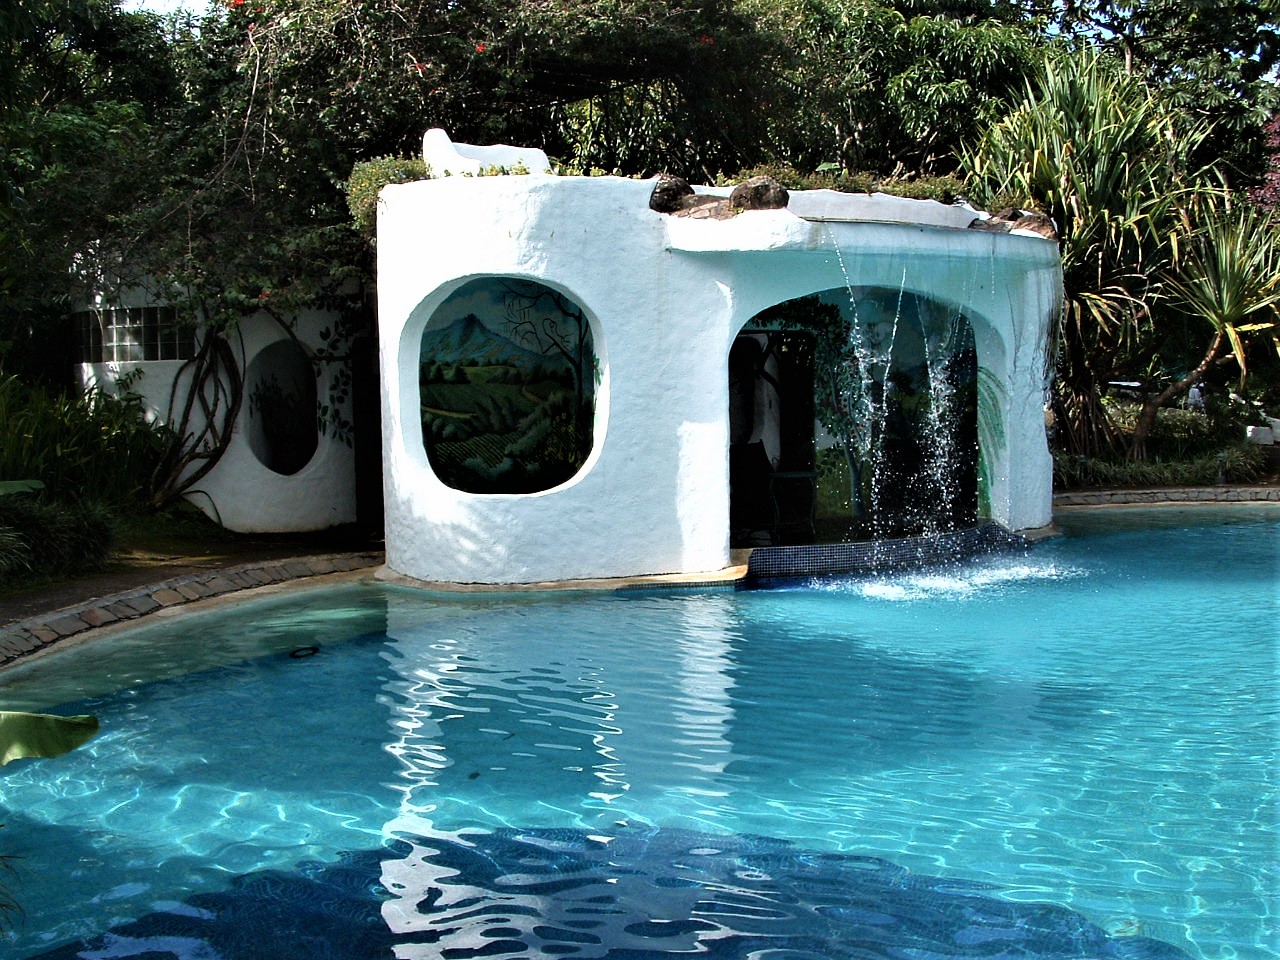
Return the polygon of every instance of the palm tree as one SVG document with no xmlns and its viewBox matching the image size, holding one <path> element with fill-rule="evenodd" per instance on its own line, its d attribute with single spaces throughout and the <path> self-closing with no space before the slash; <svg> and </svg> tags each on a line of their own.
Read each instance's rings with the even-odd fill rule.
<svg viewBox="0 0 1280 960">
<path fill-rule="evenodd" d="M 1119 448 L 1122 439 L 1101 401 L 1102 389 L 1137 354 L 1152 326 L 1152 306 L 1160 292 L 1160 280 L 1174 253 L 1181 215 L 1179 206 L 1193 182 L 1186 176 L 1187 158 L 1208 132 L 1205 126 L 1190 126 L 1139 78 L 1098 52 L 1085 51 L 1051 57 L 1040 80 L 1030 85 L 1023 101 L 963 156 L 973 200 L 988 208 L 1009 203 L 1036 208 L 1049 215 L 1058 226 L 1064 270 L 1064 302 L 1056 337 L 1055 413 L 1069 452 L 1090 455 Z"/>
<path fill-rule="evenodd" d="M 1280 310 L 1280 222 L 1275 213 L 1255 207 L 1246 199 L 1205 193 L 1199 206 L 1205 211 L 1204 223 L 1192 234 L 1185 253 L 1165 281 L 1171 303 L 1191 315 L 1207 321 L 1213 330 L 1211 341 L 1198 365 L 1180 380 L 1145 400 L 1132 436 L 1132 456 L 1145 460 L 1145 441 L 1155 423 L 1158 409 L 1182 394 L 1206 372 L 1228 343 L 1238 366 L 1242 386 L 1247 374 L 1244 336 L 1275 327 Z"/>
</svg>

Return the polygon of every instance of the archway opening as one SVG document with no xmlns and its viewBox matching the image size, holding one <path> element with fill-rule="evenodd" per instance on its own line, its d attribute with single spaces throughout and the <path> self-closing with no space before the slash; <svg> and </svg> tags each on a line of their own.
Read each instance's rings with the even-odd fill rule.
<svg viewBox="0 0 1280 960">
<path fill-rule="evenodd" d="M 422 434 L 430 466 L 443 483 L 462 492 L 519 494 L 546 491 L 571 479 L 586 463 L 593 447 L 598 365 L 590 323 L 582 307 L 561 292 L 537 282 L 509 277 L 486 277 L 469 281 L 453 293 L 434 311 L 422 335 L 419 360 L 419 387 Z"/>
<path fill-rule="evenodd" d="M 972 327 L 958 308 L 911 292 L 875 287 L 830 290 L 775 305 L 754 317 L 737 337 L 729 356 L 730 420 L 731 543 L 736 547 L 784 543 L 829 543 L 939 533 L 976 524 L 978 497 L 977 363 Z"/>
</svg>

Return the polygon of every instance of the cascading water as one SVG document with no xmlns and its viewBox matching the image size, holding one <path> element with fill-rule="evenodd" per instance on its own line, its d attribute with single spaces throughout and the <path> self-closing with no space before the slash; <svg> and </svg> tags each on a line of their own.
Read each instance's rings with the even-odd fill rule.
<svg viewBox="0 0 1280 960">
<path fill-rule="evenodd" d="M 846 369 L 825 376 L 828 383 L 840 385 L 840 403 L 851 413 L 842 439 L 850 469 L 850 512 L 871 538 L 942 533 L 973 522 L 973 479 L 966 480 L 976 447 L 976 437 L 970 442 L 963 421 L 970 408 L 966 389 L 971 385 L 965 362 L 973 361 L 970 329 L 962 311 L 911 294 L 905 266 L 898 291 L 870 291 L 857 288 L 833 230 L 827 230 L 845 285 L 848 344 L 836 352 Z M 918 338 L 920 357 L 908 345 Z M 905 345 L 901 335 L 910 332 Z"/>
<path fill-rule="evenodd" d="M 871 471 L 871 496 L 872 535 L 877 540 L 891 534 L 885 522 L 895 511 L 891 505 L 894 498 L 894 474 L 891 461 L 887 455 L 886 442 L 890 427 L 890 417 L 896 405 L 901 406 L 901 397 L 896 395 L 897 387 L 892 378 L 894 352 L 898 339 L 907 274 L 904 268 L 887 340 L 882 333 L 884 324 L 880 324 L 880 336 L 873 341 L 874 351 L 871 363 L 863 366 L 864 376 L 868 381 L 869 392 L 880 397 L 872 418 Z M 855 330 L 861 325 L 854 323 Z"/>
<path fill-rule="evenodd" d="M 958 310 L 948 312 L 934 330 L 926 322 L 924 341 L 926 367 L 928 376 L 929 398 L 926 417 L 925 473 L 932 486 L 937 508 L 921 518 L 924 523 L 922 532 L 930 535 L 953 529 L 960 511 L 961 485 L 956 467 L 963 452 L 959 430 L 963 408 L 956 367 L 964 349 L 964 338 L 967 328 L 963 314 Z"/>
</svg>

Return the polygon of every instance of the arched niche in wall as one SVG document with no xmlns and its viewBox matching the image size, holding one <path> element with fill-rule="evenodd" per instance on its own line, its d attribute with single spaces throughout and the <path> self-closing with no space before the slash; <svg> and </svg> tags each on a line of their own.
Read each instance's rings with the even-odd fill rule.
<svg viewBox="0 0 1280 960">
<path fill-rule="evenodd" d="M 973 327 L 959 307 L 908 291 L 876 287 L 829 290 L 776 305 L 753 317 L 737 337 L 729 357 L 730 398 L 731 539 L 736 547 L 782 542 L 832 542 L 932 533 L 975 524 L 978 502 L 978 368 Z"/>
<path fill-rule="evenodd" d="M 448 486 L 469 493 L 523 494 L 548 490 L 570 480 L 585 464 L 593 448 L 598 364 L 590 322 L 581 306 L 559 291 L 535 281 L 504 277 L 486 277 L 467 281 L 433 312 L 422 334 L 419 358 L 419 392 L 423 440 L 432 470 Z"/>
<path fill-rule="evenodd" d="M 266 347 L 255 356 L 247 368 L 244 387 L 248 413 L 248 439 L 251 450 L 260 462 L 275 473 L 288 476 L 297 473 L 310 462 L 318 447 L 316 377 L 310 361 L 299 345 L 291 339 L 278 341 Z"/>
</svg>

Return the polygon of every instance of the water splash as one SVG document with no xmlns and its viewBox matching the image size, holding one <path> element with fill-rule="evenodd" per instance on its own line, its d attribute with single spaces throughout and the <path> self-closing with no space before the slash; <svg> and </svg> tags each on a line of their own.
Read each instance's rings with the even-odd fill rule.
<svg viewBox="0 0 1280 960">
<path fill-rule="evenodd" d="M 929 396 L 927 409 L 924 472 L 934 508 L 918 518 L 923 533 L 935 535 L 955 528 L 961 493 L 957 465 L 962 453 L 958 431 L 963 404 L 957 388 L 958 378 L 954 369 L 963 348 L 966 321 L 960 307 L 947 312 L 938 326 L 926 323 L 923 337 Z"/>
<path fill-rule="evenodd" d="M 977 408 L 968 389 L 968 363 L 976 363 L 970 327 L 961 305 L 973 284 L 982 282 L 967 273 L 966 292 L 957 303 L 944 303 L 912 292 L 908 269 L 904 266 L 896 287 L 866 288 L 855 285 L 856 273 L 830 228 L 827 232 L 844 282 L 845 303 L 842 307 L 848 341 L 839 353 L 844 366 L 832 380 L 841 386 L 840 404 L 851 414 L 843 439 L 850 470 L 852 515 L 863 518 L 863 530 L 873 541 L 911 535 L 935 536 L 976 522 L 976 436 L 970 439 L 964 418 Z"/>
<path fill-rule="evenodd" d="M 965 601 L 984 596 L 999 596 L 1016 587 L 1036 582 L 1068 580 L 1084 576 L 1084 571 L 1045 560 L 1021 559 L 1001 561 L 989 564 L 969 564 L 869 578 L 845 578 L 834 580 L 814 580 L 808 587 L 823 592 L 855 595 L 869 600 L 893 603 L 910 603 L 928 601 Z"/>
</svg>

